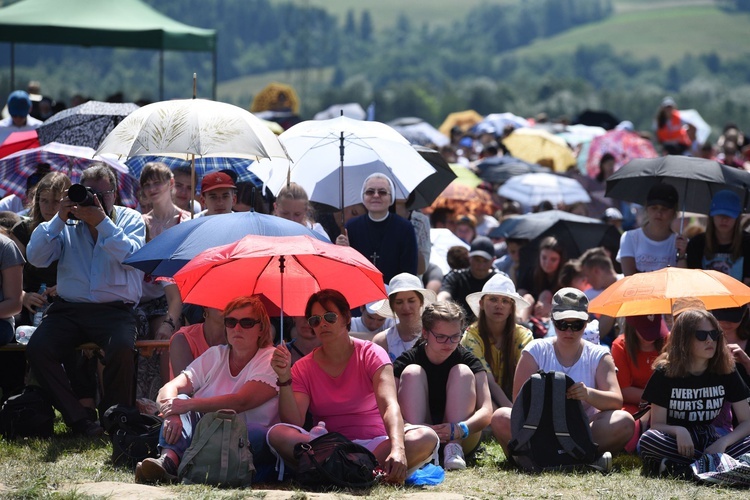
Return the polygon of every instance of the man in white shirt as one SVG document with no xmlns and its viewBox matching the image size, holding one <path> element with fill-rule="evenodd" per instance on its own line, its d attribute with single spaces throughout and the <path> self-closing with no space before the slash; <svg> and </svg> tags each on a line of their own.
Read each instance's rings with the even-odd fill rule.
<svg viewBox="0 0 750 500">
<path fill-rule="evenodd" d="M 22 90 L 16 90 L 9 95 L 7 101 L 8 117 L 0 120 L 0 144 L 13 132 L 30 130 L 38 128 L 43 122 L 29 115 L 32 105 L 30 97 L 28 93 Z"/>
</svg>

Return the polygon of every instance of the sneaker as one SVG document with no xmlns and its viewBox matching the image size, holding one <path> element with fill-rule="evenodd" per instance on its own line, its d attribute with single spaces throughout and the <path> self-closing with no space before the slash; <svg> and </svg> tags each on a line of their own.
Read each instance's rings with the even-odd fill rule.
<svg viewBox="0 0 750 500">
<path fill-rule="evenodd" d="M 662 460 L 660 470 L 661 476 L 669 477 L 677 479 L 682 479 L 689 480 L 693 479 L 693 472 L 689 463 L 676 462 L 665 458 Z"/>
<path fill-rule="evenodd" d="M 660 477 L 661 471 L 662 460 L 657 458 L 647 457 L 643 457 L 642 462 L 641 475 L 645 477 L 655 478 Z"/>
<path fill-rule="evenodd" d="M 590 466 L 595 469 L 605 474 L 610 472 L 612 468 L 612 456 L 610 452 L 604 452 L 601 456 L 596 459 Z"/>
<path fill-rule="evenodd" d="M 158 458 L 147 458 L 137 464 L 135 478 L 136 482 L 146 483 L 147 482 L 173 482 L 177 481 L 178 468 L 174 461 L 166 455 L 163 455 Z"/>
<path fill-rule="evenodd" d="M 449 443 L 444 446 L 443 455 L 444 459 L 443 464 L 445 470 L 460 470 L 466 468 L 466 464 L 463 451 L 461 445 L 458 443 Z"/>
<path fill-rule="evenodd" d="M 72 430 L 74 434 L 86 437 L 100 437 L 104 434 L 104 430 L 98 423 L 87 418 L 75 422 L 72 426 Z"/>
</svg>

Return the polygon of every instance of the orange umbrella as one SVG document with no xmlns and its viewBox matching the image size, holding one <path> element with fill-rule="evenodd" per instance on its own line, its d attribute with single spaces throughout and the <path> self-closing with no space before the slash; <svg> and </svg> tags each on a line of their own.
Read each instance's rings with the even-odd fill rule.
<svg viewBox="0 0 750 500">
<path fill-rule="evenodd" d="M 495 205 L 489 192 L 478 187 L 473 187 L 464 183 L 457 179 L 451 182 L 448 186 L 424 213 L 430 213 L 438 208 L 448 208 L 452 210 L 456 216 L 471 214 L 483 214 L 490 215 L 494 214 L 498 207 Z"/>
<path fill-rule="evenodd" d="M 690 269 L 668 267 L 661 270 L 636 274 L 623 278 L 607 288 L 589 304 L 589 312 L 616 317 L 635 315 L 662 314 L 670 314 L 674 300 L 679 298 L 694 297 L 700 299 L 708 310 L 741 306 L 750 302 L 750 287 L 726 274 L 712 270 Z"/>
</svg>

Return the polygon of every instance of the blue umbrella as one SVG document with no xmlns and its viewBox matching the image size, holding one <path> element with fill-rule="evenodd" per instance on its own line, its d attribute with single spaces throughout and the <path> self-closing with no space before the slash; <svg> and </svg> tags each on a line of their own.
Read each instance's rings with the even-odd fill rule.
<svg viewBox="0 0 750 500">
<path fill-rule="evenodd" d="M 309 235 L 326 242 L 323 236 L 298 223 L 280 217 L 252 212 L 239 212 L 230 214 L 201 217 L 173 226 L 156 237 L 123 262 L 153 276 L 162 276 L 171 277 L 193 258 L 201 252 L 210 248 L 235 242 L 248 235 L 281 236 Z"/>
<path fill-rule="evenodd" d="M 247 169 L 254 161 L 249 159 L 241 158 L 209 157 L 195 157 L 195 170 L 199 183 L 201 178 L 210 172 L 226 169 L 234 171 L 237 175 L 237 182 L 250 182 L 258 187 L 262 187 L 263 183 L 255 174 Z M 142 170 L 146 163 L 157 161 L 165 163 L 171 169 L 180 166 L 191 166 L 191 161 L 180 158 L 165 156 L 134 156 L 124 161 L 135 178 L 139 178 Z"/>
</svg>

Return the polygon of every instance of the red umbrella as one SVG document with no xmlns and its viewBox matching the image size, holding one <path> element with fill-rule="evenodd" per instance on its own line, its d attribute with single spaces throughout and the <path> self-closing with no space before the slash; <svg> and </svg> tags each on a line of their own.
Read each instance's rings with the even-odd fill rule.
<svg viewBox="0 0 750 500">
<path fill-rule="evenodd" d="M 589 177 L 594 178 L 598 175 L 600 169 L 599 164 L 601 158 L 605 153 L 609 153 L 613 155 L 615 159 L 615 171 L 632 160 L 638 158 L 655 158 L 659 156 L 651 142 L 634 132 L 626 130 L 613 130 L 592 139 L 589 148 L 586 163 L 586 167 Z"/>
<path fill-rule="evenodd" d="M 234 243 L 212 248 L 199 254 L 173 276 L 180 290 L 184 302 L 222 309 L 234 298 L 245 295 L 260 294 L 280 308 L 283 314 L 298 316 L 304 315 L 304 309 L 309 296 L 322 289 L 330 288 L 338 290 L 346 297 L 350 305 L 354 307 L 387 297 L 381 272 L 369 261 L 355 249 L 324 242 L 309 236 L 268 236 L 248 235 Z"/>
<path fill-rule="evenodd" d="M 2 158 L 16 152 L 27 149 L 39 147 L 40 145 L 38 135 L 36 130 L 29 130 L 25 131 L 14 132 L 10 133 L 0 145 L 0 158 Z"/>
</svg>

